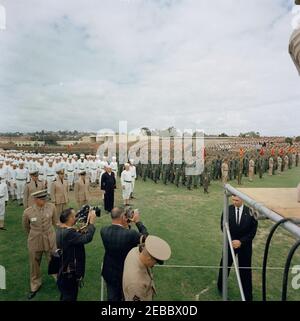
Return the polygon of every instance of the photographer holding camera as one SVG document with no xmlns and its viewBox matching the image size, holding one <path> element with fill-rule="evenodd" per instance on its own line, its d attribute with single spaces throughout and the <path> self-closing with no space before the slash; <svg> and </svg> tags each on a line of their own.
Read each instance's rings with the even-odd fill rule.
<svg viewBox="0 0 300 321">
<path fill-rule="evenodd" d="M 83 279 L 85 272 L 85 250 L 84 245 L 92 241 L 95 231 L 95 227 L 96 213 L 94 209 L 90 208 L 86 223 L 85 230 L 76 229 L 75 226 L 77 219 L 74 209 L 70 208 L 61 213 L 60 218 L 61 223 L 56 232 L 57 247 L 61 250 L 60 259 L 61 257 L 57 280 L 58 288 L 61 294 L 60 301 L 77 301 L 78 289 Z"/>
<path fill-rule="evenodd" d="M 126 209 L 128 210 L 116 207 L 111 210 L 112 225 L 101 228 L 101 236 L 105 251 L 103 263 L 102 274 L 107 286 L 107 297 L 108 301 L 122 301 L 123 299 L 122 281 L 124 264 L 125 259 L 128 253 L 131 249 L 144 242 L 148 234 L 147 230 L 140 220 L 140 215 L 138 210 Z M 130 222 L 134 222 L 138 230 L 138 231 L 130 228 Z"/>
</svg>

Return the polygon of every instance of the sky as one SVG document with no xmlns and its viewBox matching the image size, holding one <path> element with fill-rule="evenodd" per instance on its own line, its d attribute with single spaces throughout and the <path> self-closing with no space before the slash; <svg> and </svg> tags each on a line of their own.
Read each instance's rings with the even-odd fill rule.
<svg viewBox="0 0 300 321">
<path fill-rule="evenodd" d="M 300 135 L 300 78 L 288 52 L 288 43 L 292 30 L 291 25 L 293 0 L 72 0 L 0 0 L 6 12 L 6 29 L 0 31 L 0 132 L 13 131 L 29 132 L 39 130 L 68 130 L 97 131 L 107 127 L 118 131 L 119 121 L 127 121 L 129 129 L 141 127 L 160 128 L 174 126 L 180 129 L 199 129 L 208 134 L 226 133 L 232 135 L 254 130 L 264 135 Z"/>
</svg>

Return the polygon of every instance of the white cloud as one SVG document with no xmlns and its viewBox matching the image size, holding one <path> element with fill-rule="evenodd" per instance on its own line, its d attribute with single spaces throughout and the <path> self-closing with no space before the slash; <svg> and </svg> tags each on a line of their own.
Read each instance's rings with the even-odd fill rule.
<svg viewBox="0 0 300 321">
<path fill-rule="evenodd" d="M 225 132 L 235 134 L 244 131 L 253 130 L 270 135 L 299 135 L 300 101 L 299 78 L 287 51 L 288 42 L 291 31 L 291 1 L 273 0 L 220 0 L 216 1 L 198 0 L 96 0 L 86 1 L 72 0 L 44 2 L 36 0 L 21 1 L 13 0 L 0 0 L 7 10 L 7 30 L 0 33 L 0 112 L 0 131 L 15 130 L 64 129 L 97 130 L 105 128 L 117 129 L 119 120 L 127 119 L 131 128 L 147 125 L 156 129 L 173 125 L 181 128 L 200 128 L 209 133 Z"/>
</svg>

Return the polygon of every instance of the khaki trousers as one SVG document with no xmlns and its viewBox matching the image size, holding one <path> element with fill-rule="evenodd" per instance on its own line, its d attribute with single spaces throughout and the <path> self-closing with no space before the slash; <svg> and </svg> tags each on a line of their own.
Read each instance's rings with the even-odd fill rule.
<svg viewBox="0 0 300 321">
<path fill-rule="evenodd" d="M 254 173 L 254 168 L 250 168 L 249 171 L 249 181 L 253 181 Z"/>
<path fill-rule="evenodd" d="M 225 184 L 227 183 L 228 179 L 228 172 L 226 171 L 227 172 L 223 172 L 222 175 L 222 183 Z"/>
<path fill-rule="evenodd" d="M 269 169 L 269 176 L 272 176 L 273 174 L 273 167 L 272 165 Z"/>
<path fill-rule="evenodd" d="M 47 251 L 30 251 L 29 249 L 30 272 L 30 283 L 31 291 L 35 292 L 39 289 L 42 284 L 42 279 L 40 267 L 42 259 L 43 254 L 45 254 L 48 263 L 49 263 L 51 256 L 51 252 Z"/>
<path fill-rule="evenodd" d="M 65 203 L 61 203 L 63 204 L 55 204 L 56 209 L 57 221 L 59 222 L 60 220 L 60 216 L 63 211 L 67 208 L 67 204 Z"/>
</svg>

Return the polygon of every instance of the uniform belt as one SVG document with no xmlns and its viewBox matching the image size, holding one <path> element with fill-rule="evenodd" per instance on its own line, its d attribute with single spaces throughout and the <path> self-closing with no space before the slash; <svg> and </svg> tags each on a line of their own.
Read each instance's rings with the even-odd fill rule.
<svg viewBox="0 0 300 321">
<path fill-rule="evenodd" d="M 20 179 L 16 178 L 16 180 L 20 181 L 24 181 L 28 179 L 24 178 L 26 179 Z"/>
<path fill-rule="evenodd" d="M 75 170 L 67 170 L 67 172 L 73 172 Z"/>
<path fill-rule="evenodd" d="M 124 182 L 128 183 L 132 183 L 132 181 L 125 181 L 124 179 Z"/>
<path fill-rule="evenodd" d="M 52 175 L 47 175 L 47 177 L 49 177 L 56 176 L 54 174 Z"/>
<path fill-rule="evenodd" d="M 2 198 L 4 198 L 4 196 L 0 196 L 0 200 Z"/>
</svg>

